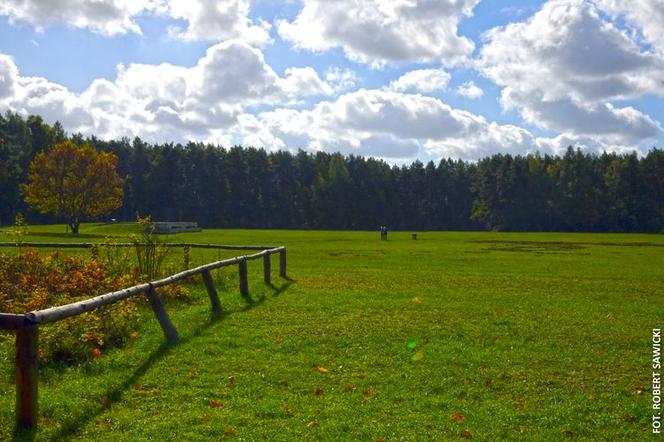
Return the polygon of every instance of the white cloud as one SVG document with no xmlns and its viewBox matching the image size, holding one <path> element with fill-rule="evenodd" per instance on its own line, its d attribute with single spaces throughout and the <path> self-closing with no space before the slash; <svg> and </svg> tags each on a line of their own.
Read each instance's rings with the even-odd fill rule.
<svg viewBox="0 0 664 442">
<path fill-rule="evenodd" d="M 458 35 L 458 23 L 463 17 L 470 16 L 474 7 L 479 0 L 322 0 L 303 0 L 303 8 L 293 22 L 281 20 L 277 25 L 279 33 L 284 39 L 293 43 L 296 47 L 314 51 L 323 51 L 337 47 L 342 48 L 349 59 L 378 67 L 389 63 L 424 62 L 443 62 L 449 65 L 465 59 L 474 49 L 474 44 L 467 38 Z"/>
<path fill-rule="evenodd" d="M 636 28 L 642 35 L 645 40 L 656 48 L 662 53 L 664 53 L 664 5 L 658 0 L 595 0 L 598 6 L 608 13 L 617 16 L 625 17 L 630 24 Z"/>
<path fill-rule="evenodd" d="M 634 146 L 615 145 L 602 143 L 595 138 L 584 136 L 579 136 L 569 133 L 564 133 L 555 137 L 549 138 L 537 138 L 535 141 L 541 152 L 551 152 L 563 156 L 568 147 L 578 148 L 586 151 L 598 153 L 604 152 L 629 153 L 640 150 Z"/>
<path fill-rule="evenodd" d="M 432 93 L 438 91 L 445 90 L 451 77 L 450 74 L 441 69 L 421 69 L 408 72 L 396 80 L 391 82 L 388 89 L 399 92 L 414 91 L 424 93 Z"/>
<path fill-rule="evenodd" d="M 336 85 L 327 83 L 311 67 L 289 68 L 284 77 L 279 77 L 265 61 L 261 51 L 242 41 L 227 41 L 210 47 L 196 65 L 190 68 L 163 63 L 158 65 L 134 64 L 118 66 L 115 81 L 97 79 L 81 94 L 72 93 L 65 87 L 37 77 L 21 77 L 11 57 L 0 54 L 0 108 L 10 109 L 25 114 L 41 114 L 48 122 L 61 121 L 67 130 L 107 138 L 138 135 L 149 141 L 184 141 L 188 139 L 205 140 L 235 126 L 242 117 L 242 127 L 249 127 L 250 118 L 244 114 L 246 108 L 256 105 L 285 105 L 298 102 L 301 98 L 313 95 L 329 95 L 334 93 Z"/>
<path fill-rule="evenodd" d="M 197 40 L 220 41 L 238 39 L 254 44 L 262 45 L 268 43 L 271 39 L 269 34 L 271 25 L 263 21 L 256 24 L 249 18 L 250 6 L 250 0 L 170 0 L 168 6 L 168 14 L 173 18 L 186 20 L 187 28 L 174 33 L 179 37 L 188 40 Z"/>
<path fill-rule="evenodd" d="M 11 22 L 19 21 L 28 22 L 39 30 L 43 30 L 46 26 L 56 23 L 63 23 L 76 28 L 87 29 L 105 35 L 115 35 L 130 32 L 141 33 L 140 28 L 133 18 L 146 11 L 156 11 L 163 7 L 161 0 L 116 0 L 100 1 L 78 0 L 23 0 L 19 1 L 3 0 L 0 4 L 0 15 L 7 16 Z"/>
<path fill-rule="evenodd" d="M 305 96 L 328 95 L 333 95 L 333 88 L 327 83 L 320 79 L 316 71 L 310 67 L 304 67 L 300 68 L 286 68 L 285 77 L 277 81 L 284 92 L 291 96 Z"/>
<path fill-rule="evenodd" d="M 333 87 L 308 68 L 290 68 L 284 77 L 279 77 L 264 62 L 259 50 L 239 42 L 226 42 L 212 47 L 194 67 L 188 68 L 168 64 L 119 66 L 115 81 L 97 79 L 80 95 L 42 78 L 22 77 L 10 57 L 0 56 L 0 106 L 25 114 L 41 114 L 48 121 L 60 120 L 68 131 L 108 138 L 139 136 L 155 142 L 197 140 L 259 146 L 271 149 L 304 149 L 333 151 L 396 159 L 410 159 L 423 155 L 432 157 L 449 156 L 473 160 L 496 152 L 525 153 L 537 149 L 549 152 L 558 151 L 567 140 L 597 149 L 608 144 L 567 135 L 558 139 L 536 139 L 525 129 L 511 125 L 501 125 L 469 112 L 451 107 L 437 98 L 384 90 L 357 90 L 302 110 L 279 107 L 253 115 L 250 111 L 252 105 L 288 105 L 303 95 L 331 91 Z M 225 69 L 229 60 L 234 69 Z"/>
<path fill-rule="evenodd" d="M 43 78 L 35 77 L 17 77 L 13 96 L 8 98 L 14 110 L 24 114 L 37 114 L 41 116 L 47 121 L 65 120 L 72 131 L 85 131 L 90 128 L 93 122 L 84 102 L 77 95 L 70 92 L 64 87 L 58 84 L 52 83 Z"/>
<path fill-rule="evenodd" d="M 580 135 L 592 136 L 606 144 L 632 144 L 655 137 L 661 133 L 661 126 L 650 117 L 631 107 L 622 108 L 611 101 L 640 97 L 645 94 L 662 94 L 661 79 L 664 74 L 664 60 L 652 53 L 642 51 L 637 43 L 611 23 L 604 21 L 592 3 L 581 0 L 550 0 L 529 20 L 489 30 L 485 36 L 486 42 L 476 66 L 484 75 L 502 87 L 501 102 L 504 108 L 518 110 L 526 121 L 543 128 Z"/>
<path fill-rule="evenodd" d="M 140 15 L 154 14 L 168 17 L 186 22 L 185 29 L 172 25 L 168 27 L 170 36 L 190 40 L 222 41 L 229 40 L 241 40 L 254 45 L 264 45 L 271 41 L 270 33 L 271 25 L 263 21 L 255 22 L 249 17 L 250 7 L 250 0 L 23 0 L 19 1 L 4 0 L 0 2 L 0 16 L 7 16 L 11 22 L 27 22 L 40 31 L 52 24 L 61 23 L 74 28 L 85 29 L 107 36 L 121 35 L 130 32 L 141 34 L 142 30 L 136 20 Z"/>
<path fill-rule="evenodd" d="M 334 101 L 323 101 L 310 110 L 277 109 L 259 114 L 253 125 L 259 122 L 262 126 L 258 133 L 269 133 L 272 137 L 263 137 L 267 142 L 266 147 L 276 149 L 288 148 L 293 149 L 301 148 L 359 154 L 387 158 L 410 159 L 422 152 L 432 156 L 450 156 L 473 159 L 498 151 L 523 153 L 540 148 L 527 130 L 513 126 L 486 122 L 484 118 L 462 110 L 452 108 L 437 98 L 380 90 L 368 90 L 362 89 L 341 96 Z"/>
<path fill-rule="evenodd" d="M 536 144 L 531 133 L 524 129 L 513 125 L 500 125 L 494 122 L 488 123 L 479 116 L 481 124 L 477 125 L 473 131 L 467 133 L 462 137 L 458 136 L 439 139 L 426 140 L 425 146 L 430 155 L 434 155 L 438 157 L 449 157 L 473 160 L 499 153 L 524 154 L 533 152 L 542 148 Z"/>
<path fill-rule="evenodd" d="M 328 83 L 331 84 L 335 93 L 351 89 L 357 85 L 358 78 L 355 72 L 346 68 L 332 67 L 326 73 L 325 78 Z"/>
<path fill-rule="evenodd" d="M 203 102 L 212 103 L 219 102 L 246 103 L 250 101 L 263 101 L 264 97 L 271 97 L 279 92 L 277 86 L 278 76 L 265 61 L 261 51 L 239 41 L 231 41 L 218 44 L 208 48 L 204 57 L 199 60 L 196 67 L 191 70 L 192 81 L 191 90 L 193 95 Z"/>
<path fill-rule="evenodd" d="M 484 91 L 479 87 L 472 81 L 466 81 L 456 89 L 457 94 L 465 97 L 471 99 L 478 99 L 484 95 Z"/>
<path fill-rule="evenodd" d="M 9 56 L 0 53 L 0 99 L 7 97 L 12 96 L 14 92 L 15 83 L 18 76 L 18 70 L 13 61 Z"/>
</svg>

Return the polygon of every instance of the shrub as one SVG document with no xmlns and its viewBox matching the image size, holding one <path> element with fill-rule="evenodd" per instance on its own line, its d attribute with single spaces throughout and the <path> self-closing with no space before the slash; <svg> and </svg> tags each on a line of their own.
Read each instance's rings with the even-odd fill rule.
<svg viewBox="0 0 664 442">
<path fill-rule="evenodd" d="M 134 285 L 138 277 L 138 271 L 122 275 L 108 273 L 96 260 L 70 256 L 62 256 L 58 252 L 43 256 L 31 249 L 16 256 L 0 255 L 0 312 L 22 313 L 70 303 Z M 71 363 L 99 356 L 106 347 L 121 345 L 135 329 L 138 323 L 137 299 L 129 299 L 94 311 L 41 327 L 39 352 L 41 360 L 54 360 Z"/>
</svg>

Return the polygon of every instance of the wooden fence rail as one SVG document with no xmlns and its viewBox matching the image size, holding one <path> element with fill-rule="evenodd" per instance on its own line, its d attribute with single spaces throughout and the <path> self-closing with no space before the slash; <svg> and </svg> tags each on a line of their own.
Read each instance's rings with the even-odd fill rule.
<svg viewBox="0 0 664 442">
<path fill-rule="evenodd" d="M 102 246 L 117 247 L 124 247 L 126 248 L 140 246 L 145 246 L 148 244 L 142 243 L 100 242 L 96 243 L 66 242 L 62 243 L 58 242 L 0 242 L 0 247 L 10 247 L 14 248 L 18 246 L 33 248 L 90 248 Z M 276 246 L 246 245 L 228 245 L 178 242 L 180 243 L 170 243 L 167 242 L 154 244 L 157 246 L 164 247 L 186 247 L 208 249 L 239 250 L 266 250 L 276 248 Z"/>
<path fill-rule="evenodd" d="M 163 279 L 141 284 L 118 291 L 105 294 L 82 301 L 23 314 L 14 314 L 0 313 L 0 330 L 16 331 L 16 428 L 28 430 L 36 427 L 38 412 L 38 340 L 39 326 L 58 321 L 115 303 L 121 300 L 143 294 L 146 296 L 168 342 L 172 344 L 178 341 L 178 333 L 171 321 L 157 292 L 157 288 L 200 274 L 209 296 L 212 308 L 212 314 L 216 316 L 221 313 L 221 304 L 209 271 L 227 266 L 238 265 L 240 280 L 240 291 L 243 296 L 248 296 L 247 262 L 251 260 L 263 259 L 264 281 L 270 284 L 271 276 L 270 255 L 280 254 L 280 276 L 286 278 L 286 247 L 268 247 L 255 254 L 240 256 L 210 263 L 169 276 Z M 227 246 L 208 244 L 171 243 L 162 245 L 239 250 L 258 250 L 257 246 Z M 96 244 L 80 243 L 22 243 L 26 247 L 91 247 Z M 0 246 L 10 245 L 15 248 L 17 243 L 0 243 Z M 121 247 L 135 245 L 120 243 Z M 119 246 L 115 243 L 110 245 Z"/>
</svg>

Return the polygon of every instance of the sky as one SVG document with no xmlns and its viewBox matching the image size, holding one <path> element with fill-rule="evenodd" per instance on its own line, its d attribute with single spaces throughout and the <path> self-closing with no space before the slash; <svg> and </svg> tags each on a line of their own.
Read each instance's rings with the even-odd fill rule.
<svg viewBox="0 0 664 442">
<path fill-rule="evenodd" d="M 50 124 L 60 120 L 66 131 L 108 139 L 139 137 L 156 143 L 199 141 L 229 146 L 237 144 L 275 150 L 308 150 L 372 156 L 394 162 L 448 158 L 474 160 L 496 153 L 524 154 L 534 152 L 558 154 L 571 145 L 590 151 L 646 152 L 654 146 L 664 147 L 664 0 L 201 0 L 0 0 L 0 110 L 40 115 Z"/>
</svg>

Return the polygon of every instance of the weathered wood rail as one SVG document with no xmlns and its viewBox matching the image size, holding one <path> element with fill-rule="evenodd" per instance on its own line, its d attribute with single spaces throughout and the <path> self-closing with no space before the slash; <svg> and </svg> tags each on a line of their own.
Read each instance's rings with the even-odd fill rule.
<svg viewBox="0 0 664 442">
<path fill-rule="evenodd" d="M 10 247 L 15 248 L 18 246 L 32 248 L 90 248 L 102 246 L 119 247 L 124 247 L 129 248 L 139 246 L 145 246 L 146 244 L 139 243 L 103 242 L 92 243 L 76 242 L 23 242 L 19 243 L 13 242 L 0 242 L 0 247 Z M 158 243 L 157 246 L 174 248 L 175 247 L 186 247 L 208 249 L 239 250 L 266 250 L 276 248 L 276 246 L 248 245 L 228 245 L 212 244 L 194 243 L 178 242 L 174 243 L 170 242 Z"/>
<path fill-rule="evenodd" d="M 278 253 L 280 257 L 280 276 L 286 278 L 286 247 L 231 246 L 208 244 L 167 243 L 160 245 L 171 246 L 225 249 L 234 250 L 262 250 L 255 254 L 239 256 L 214 262 L 180 272 L 159 280 L 141 284 L 121 290 L 101 295 L 82 301 L 23 314 L 14 314 L 0 313 L 0 330 L 16 331 L 16 429 L 29 430 L 36 427 L 38 414 L 38 344 L 39 326 L 58 321 L 124 300 L 144 293 L 160 325 L 168 343 L 173 344 L 178 342 L 179 338 L 177 330 L 171 321 L 158 294 L 157 289 L 200 274 L 211 302 L 212 314 L 216 316 L 221 313 L 222 308 L 210 271 L 224 267 L 238 265 L 240 281 L 240 291 L 243 296 L 248 296 L 248 281 L 247 262 L 263 258 L 264 281 L 270 284 L 271 278 L 270 256 Z M 70 247 L 87 248 L 101 244 L 78 243 L 22 243 L 27 247 Z M 109 245 L 134 248 L 135 244 L 113 243 Z M 0 246 L 9 245 L 16 248 L 16 243 L 0 243 Z"/>
</svg>

